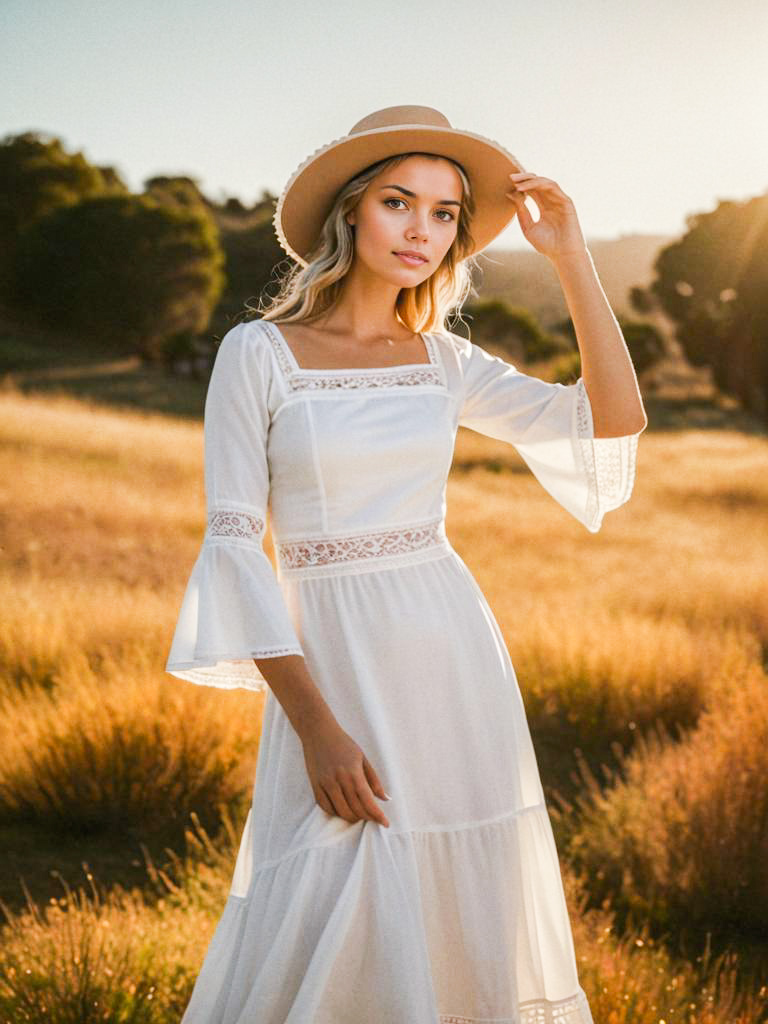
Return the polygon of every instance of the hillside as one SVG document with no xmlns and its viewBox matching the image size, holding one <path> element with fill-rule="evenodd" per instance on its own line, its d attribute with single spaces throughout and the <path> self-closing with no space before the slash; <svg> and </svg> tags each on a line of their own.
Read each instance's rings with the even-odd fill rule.
<svg viewBox="0 0 768 1024">
<path fill-rule="evenodd" d="M 567 310 L 555 270 L 549 260 L 530 247 L 526 250 L 495 251 L 482 253 L 479 258 L 483 274 L 475 283 L 481 298 L 497 298 L 532 311 L 546 327 L 567 316 Z M 671 237 L 656 235 L 633 235 L 609 240 L 591 239 L 588 244 L 607 297 L 616 314 L 636 317 L 627 300 L 629 289 L 634 286 L 646 286 L 652 281 L 654 260 L 660 248 L 672 241 Z"/>
</svg>

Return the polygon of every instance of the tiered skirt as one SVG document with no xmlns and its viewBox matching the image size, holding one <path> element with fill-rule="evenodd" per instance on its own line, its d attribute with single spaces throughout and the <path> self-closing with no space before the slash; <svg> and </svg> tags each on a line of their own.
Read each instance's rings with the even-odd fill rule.
<svg viewBox="0 0 768 1024">
<path fill-rule="evenodd" d="M 280 584 L 312 676 L 339 722 L 369 759 L 392 800 L 380 802 L 391 826 L 330 816 L 317 804 L 308 778 L 301 741 L 272 692 L 267 692 L 252 803 L 245 825 L 229 894 L 181 1024 L 499 1024 L 593 1024 L 589 1006 L 581 988 L 556 849 L 517 679 L 498 623 L 468 567 L 443 537 L 413 553 L 302 567 L 281 557 Z"/>
</svg>

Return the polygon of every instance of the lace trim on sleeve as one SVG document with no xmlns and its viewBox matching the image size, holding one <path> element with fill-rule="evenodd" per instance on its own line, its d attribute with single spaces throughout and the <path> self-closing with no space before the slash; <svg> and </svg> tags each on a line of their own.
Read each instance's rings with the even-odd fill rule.
<svg viewBox="0 0 768 1024">
<path fill-rule="evenodd" d="M 265 531 L 265 519 L 257 514 L 232 507 L 212 509 L 208 518 L 207 534 L 209 538 L 236 538 L 260 545 Z"/>
<path fill-rule="evenodd" d="M 628 501 L 632 490 L 636 471 L 637 435 L 606 438 L 595 438 L 590 404 L 583 378 L 577 380 L 577 397 L 576 410 L 577 436 L 584 468 L 588 481 L 588 494 L 586 515 L 589 529 L 596 531 L 599 527 L 604 514 Z"/>
<path fill-rule="evenodd" d="M 242 689 L 266 693 L 268 685 L 257 669 L 253 659 L 260 659 L 290 655 L 304 656 L 303 649 L 294 646 L 253 649 L 251 659 L 228 659 L 223 655 L 216 667 L 180 666 L 172 669 L 170 674 L 198 685 L 204 685 L 222 689 Z"/>
</svg>

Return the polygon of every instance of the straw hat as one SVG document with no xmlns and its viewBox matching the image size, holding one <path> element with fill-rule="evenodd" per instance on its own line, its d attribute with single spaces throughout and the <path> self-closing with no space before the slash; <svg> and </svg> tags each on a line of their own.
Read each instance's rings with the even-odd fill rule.
<svg viewBox="0 0 768 1024">
<path fill-rule="evenodd" d="M 477 207 L 470 228 L 475 244 L 473 253 L 481 251 L 509 224 L 516 214 L 516 207 L 505 194 L 511 188 L 510 173 L 525 170 L 518 160 L 497 142 L 472 132 L 455 129 L 440 111 L 426 106 L 400 105 L 375 111 L 356 123 L 346 135 L 313 152 L 291 175 L 278 200 L 273 222 L 280 245 L 297 262 L 306 267 L 306 257 L 315 245 L 338 192 L 355 174 L 379 160 L 409 151 L 427 152 L 451 158 L 460 164 L 468 175 Z"/>
</svg>

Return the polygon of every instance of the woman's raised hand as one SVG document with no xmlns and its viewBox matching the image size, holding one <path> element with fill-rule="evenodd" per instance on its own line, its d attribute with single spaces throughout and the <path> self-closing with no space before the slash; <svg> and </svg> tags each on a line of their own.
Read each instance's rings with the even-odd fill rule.
<svg viewBox="0 0 768 1024">
<path fill-rule="evenodd" d="M 337 723 L 325 725 L 302 736 L 302 742 L 306 767 L 315 798 L 320 807 L 329 814 L 339 816 L 351 823 L 364 819 L 389 827 L 389 821 L 376 802 L 376 798 L 389 799 L 378 776 L 363 752 L 354 740 Z"/>
<path fill-rule="evenodd" d="M 536 250 L 552 259 L 573 254 L 586 254 L 587 247 L 573 202 L 554 180 L 528 172 L 511 173 L 512 189 L 506 194 L 516 205 L 518 218 L 523 234 Z M 540 213 L 538 222 L 534 220 L 524 201 L 526 195 L 531 195 Z"/>
</svg>

